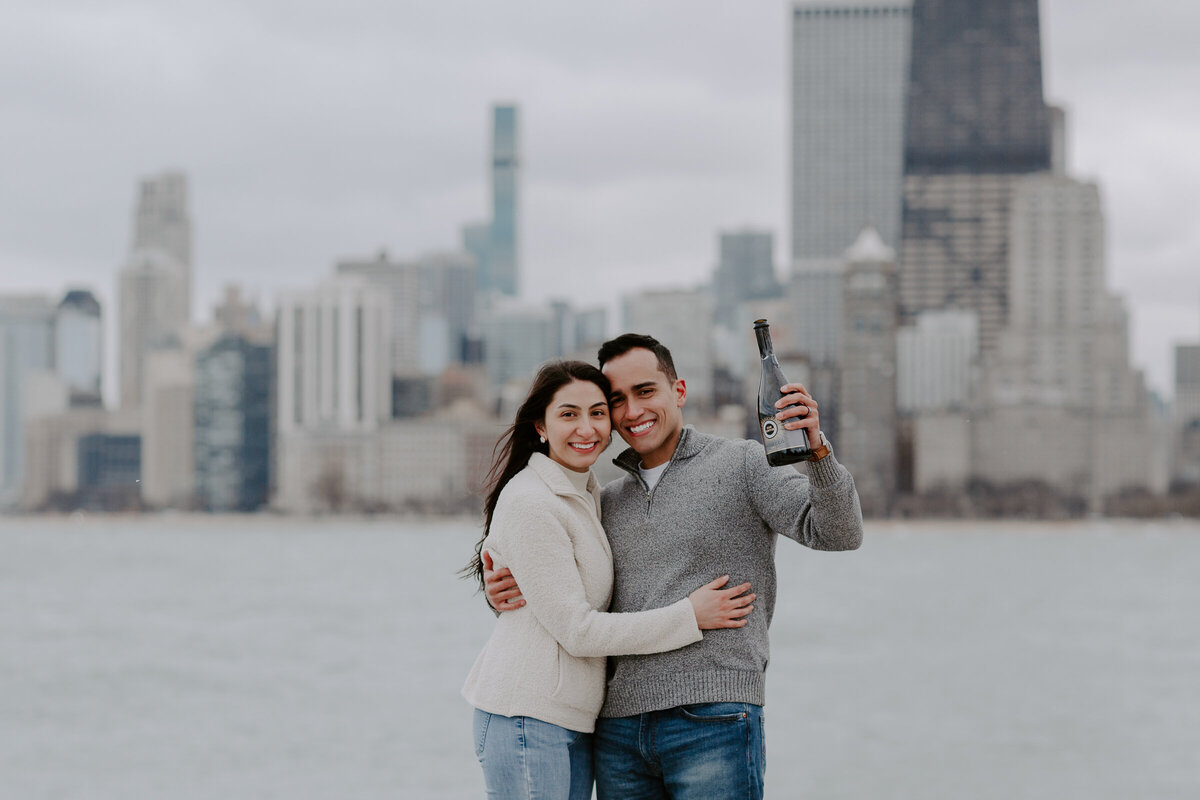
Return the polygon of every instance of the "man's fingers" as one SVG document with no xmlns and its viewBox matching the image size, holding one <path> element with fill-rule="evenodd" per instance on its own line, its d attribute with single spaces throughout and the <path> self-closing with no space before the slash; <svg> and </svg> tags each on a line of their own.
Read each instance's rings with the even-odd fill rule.
<svg viewBox="0 0 1200 800">
<path fill-rule="evenodd" d="M 518 596 L 516 599 L 506 600 L 495 605 L 496 609 L 500 611 L 513 610 L 524 606 L 526 601 Z"/>
<path fill-rule="evenodd" d="M 515 585 L 515 579 L 513 579 L 511 571 L 507 568 L 485 574 L 485 582 L 489 587 L 497 584 L 506 582 L 510 585 Z"/>
<path fill-rule="evenodd" d="M 493 599 L 498 601 L 521 597 L 521 592 L 515 585 L 511 588 L 508 588 L 502 591 L 491 592 Z"/>
<path fill-rule="evenodd" d="M 482 563 L 485 571 L 491 571 L 493 568 L 493 562 L 489 552 L 483 549 L 481 556 Z"/>
</svg>

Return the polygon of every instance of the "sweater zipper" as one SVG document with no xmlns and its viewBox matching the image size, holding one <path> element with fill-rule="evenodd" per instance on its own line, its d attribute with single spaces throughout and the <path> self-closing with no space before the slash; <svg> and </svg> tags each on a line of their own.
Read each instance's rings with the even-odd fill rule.
<svg viewBox="0 0 1200 800">
<path fill-rule="evenodd" d="M 656 483 L 654 489 L 646 488 L 646 501 L 645 518 L 649 519 L 651 511 L 653 495 L 657 488 L 666 477 L 675 462 L 675 453 L 671 459 Z M 647 487 L 645 482 L 639 474 L 639 480 L 642 480 L 643 486 Z"/>
</svg>

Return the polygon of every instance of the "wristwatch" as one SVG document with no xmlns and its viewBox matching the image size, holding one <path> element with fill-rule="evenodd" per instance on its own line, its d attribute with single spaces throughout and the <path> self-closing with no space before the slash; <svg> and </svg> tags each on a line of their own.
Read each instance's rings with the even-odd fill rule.
<svg viewBox="0 0 1200 800">
<path fill-rule="evenodd" d="M 812 461 L 818 461 L 828 456 L 831 451 L 828 440 L 826 438 L 823 431 L 819 431 L 820 441 L 820 445 L 812 449 Z"/>
</svg>

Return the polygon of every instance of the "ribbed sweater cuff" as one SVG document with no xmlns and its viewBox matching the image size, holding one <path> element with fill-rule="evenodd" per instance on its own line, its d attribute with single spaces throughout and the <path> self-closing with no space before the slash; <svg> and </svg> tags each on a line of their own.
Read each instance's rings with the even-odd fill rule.
<svg viewBox="0 0 1200 800">
<path fill-rule="evenodd" d="M 830 452 L 826 457 L 816 461 L 808 461 L 807 464 L 810 481 L 814 487 L 825 488 L 836 484 L 840 479 L 843 471 L 834 453 Z"/>
<path fill-rule="evenodd" d="M 761 672 L 738 671 L 709 671 L 693 673 L 674 673 L 664 676 L 643 676 L 627 685 L 609 684 L 605 703 L 600 713 L 601 717 L 623 717 L 697 703 L 736 702 L 763 705 L 765 698 L 765 677 Z"/>
</svg>

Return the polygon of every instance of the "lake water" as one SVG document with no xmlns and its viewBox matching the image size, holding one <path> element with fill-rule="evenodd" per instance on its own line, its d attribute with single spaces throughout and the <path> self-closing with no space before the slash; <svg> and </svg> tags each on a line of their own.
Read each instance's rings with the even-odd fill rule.
<svg viewBox="0 0 1200 800">
<path fill-rule="evenodd" d="M 482 780 L 471 748 L 470 710 L 457 692 L 493 621 L 482 599 L 452 573 L 467 559 L 478 529 L 475 522 L 160 516 L 136 518 L 0 519 L 0 796 L 8 800 L 171 798 L 191 799 L 482 798 Z M 865 546 L 855 553 L 818 553 L 780 540 L 780 591 L 772 633 L 767 706 L 769 798 L 1044 800 L 1195 799 L 1200 789 L 1200 524 L 1107 521 L 1070 524 L 868 523 Z"/>
</svg>

